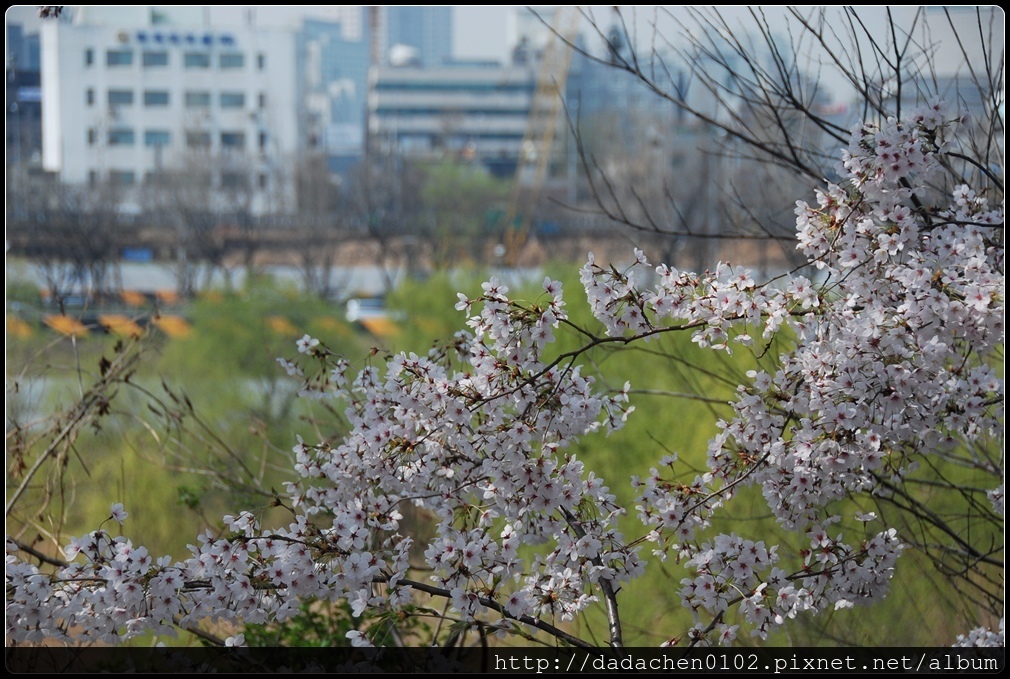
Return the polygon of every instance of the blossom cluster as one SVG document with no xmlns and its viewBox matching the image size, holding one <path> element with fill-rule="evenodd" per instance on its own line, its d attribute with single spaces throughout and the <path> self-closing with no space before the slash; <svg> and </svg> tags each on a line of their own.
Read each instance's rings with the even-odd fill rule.
<svg viewBox="0 0 1010 679">
<path fill-rule="evenodd" d="M 101 531 L 72 542 L 65 555 L 74 562 L 50 576 L 18 560 L 9 543 L 7 634 L 16 641 L 69 635 L 107 642 L 204 618 L 251 622 L 287 619 L 303 597 L 346 598 L 357 616 L 367 608 L 395 609 L 410 602 L 410 584 L 405 584 L 414 538 L 401 524 L 404 511 L 423 512 L 437 529 L 422 554 L 431 579 L 465 621 L 486 613 L 487 600 L 503 601 L 502 619 L 568 621 L 597 599 L 605 583 L 623 583 L 643 569 L 636 549 L 628 546 L 616 524 L 622 512 L 606 485 L 566 449 L 584 433 L 620 427 L 631 410 L 626 394 L 599 395 L 592 379 L 570 362 L 543 363 L 540 354 L 565 316 L 560 284 L 547 278 L 542 298 L 530 308 L 507 299 L 507 287 L 492 279 L 478 299 L 461 298 L 459 308 L 471 313 L 468 331 L 426 356 L 404 353 L 389 360 L 384 373 L 371 366 L 355 373 L 314 337 L 299 339 L 298 350 L 326 368 L 304 384 L 306 393 L 345 400 L 350 432 L 339 444 L 298 442 L 294 449 L 296 479 L 285 488 L 295 519 L 286 529 L 264 530 L 250 513 L 224 517 L 227 535 L 216 539 L 205 533 L 184 562 L 152 561 L 144 549 Z M 120 504 L 112 509 L 117 522 L 127 517 Z M 300 365 L 284 362 L 290 373 L 303 374 Z M 519 549 L 540 546 L 532 557 Z"/>
<path fill-rule="evenodd" d="M 999 621 L 998 630 L 994 631 L 984 627 L 979 627 L 972 630 L 966 635 L 959 635 L 954 646 L 959 647 L 1005 647 L 1005 617 Z"/>
<path fill-rule="evenodd" d="M 600 478 L 570 451 L 571 444 L 591 432 L 618 430 L 632 410 L 626 389 L 606 394 L 571 354 L 551 355 L 555 334 L 567 320 L 560 282 L 546 279 L 539 300 L 523 305 L 508 297 L 508 287 L 493 277 L 475 299 L 461 294 L 456 308 L 466 313 L 468 329 L 423 356 L 405 352 L 357 371 L 310 335 L 298 341 L 299 359 L 279 361 L 289 375 L 303 380 L 303 395 L 343 400 L 349 433 L 339 441 L 299 442 L 293 449 L 295 478 L 277 501 L 294 515 L 285 528 L 266 529 L 248 512 L 226 517 L 224 535 L 204 534 L 184 561 L 152 558 L 145 549 L 101 529 L 71 541 L 64 553 L 70 564 L 49 574 L 21 560 L 16 543 L 7 540 L 7 636 L 16 642 L 60 637 L 111 643 L 151 629 L 159 633 L 205 618 L 250 622 L 287 619 L 305 596 L 347 600 L 356 616 L 368 609 L 397 610 L 411 603 L 415 590 L 444 595 L 461 620 L 509 631 L 517 624 L 569 621 L 644 571 L 642 545 L 651 542 L 656 560 L 674 556 L 687 570 L 679 594 L 697 621 L 684 637 L 694 644 L 732 643 L 741 627 L 762 638 L 799 613 L 844 608 L 883 597 L 904 545 L 895 527 L 877 528 L 875 514 L 840 515 L 841 500 L 855 496 L 892 498 L 921 464 L 950 450 L 1003 437 L 1003 380 L 990 361 L 1004 341 L 1003 206 L 964 185 L 937 206 L 931 187 L 954 122 L 938 104 L 904 120 L 857 127 L 843 163 L 848 176 L 795 206 L 799 247 L 817 272 L 815 280 L 791 274 L 769 285 L 726 263 L 698 275 L 659 265 L 652 290 L 638 284 L 651 267 L 641 250 L 625 271 L 589 260 L 580 274 L 593 312 L 610 336 L 641 342 L 664 332 L 689 332 L 699 346 L 729 352 L 736 347 L 788 345 L 771 367 L 752 369 L 707 450 L 707 469 L 685 474 L 676 455 L 668 455 L 644 478 L 632 478 L 644 539 L 626 539 L 617 525 L 625 510 Z M 776 545 L 717 530 L 717 513 L 744 487 L 756 487 L 790 539 Z M 975 463 L 1000 484 L 987 491 L 995 512 L 1003 514 L 1002 462 L 980 455 Z M 434 535 L 421 543 L 407 512 L 433 526 Z M 963 642 L 983 643 L 1003 636 L 976 629 Z M 108 517 L 122 524 L 128 514 L 117 504 Z M 371 642 L 360 630 L 349 641 L 361 646 Z"/>
<path fill-rule="evenodd" d="M 655 290 L 640 289 L 636 269 L 648 266 L 641 252 L 624 272 L 587 263 L 582 278 L 595 313 L 611 335 L 651 336 L 667 329 L 688 330 L 699 345 L 729 352 L 735 342 L 747 345 L 787 329 L 796 340 L 772 371 L 752 370 L 733 404 L 734 416 L 719 423 L 721 431 L 710 443 L 707 472 L 685 479 L 675 473 L 676 456 L 668 456 L 645 480 L 637 479 L 640 518 L 651 527 L 660 558 L 672 550 L 698 574 L 683 580 L 682 599 L 692 609 L 721 621 L 734 603 L 755 634 L 762 636 L 799 610 L 844 607 L 881 596 L 902 544 L 891 527 L 851 546 L 826 530 L 842 518 L 832 514 L 832 502 L 858 493 L 888 498 L 923 461 L 963 445 L 1003 439 L 1003 381 L 991 360 L 1004 341 L 1003 210 L 966 186 L 958 186 L 946 205 L 923 206 L 953 122 L 938 104 L 917 113 L 908 121 L 858 127 L 846 156 L 847 180 L 818 192 L 816 206 L 797 202 L 798 245 L 821 276 L 819 284 L 792 274 L 776 286 L 756 285 L 752 273 L 721 265 L 701 276 L 658 266 Z M 713 516 L 743 486 L 758 485 L 774 515 L 784 527 L 816 534 L 809 546 L 794 545 L 790 572 L 772 565 L 785 560 L 783 547 L 749 544 L 727 534 L 699 544 L 698 532 L 711 526 Z M 975 462 L 993 479 L 1002 480 L 1001 461 L 980 456 Z M 724 642 L 735 635 L 735 626 L 696 627 L 695 643 L 714 628 Z M 995 510 L 1002 515 L 1002 484 L 988 493 Z"/>
</svg>

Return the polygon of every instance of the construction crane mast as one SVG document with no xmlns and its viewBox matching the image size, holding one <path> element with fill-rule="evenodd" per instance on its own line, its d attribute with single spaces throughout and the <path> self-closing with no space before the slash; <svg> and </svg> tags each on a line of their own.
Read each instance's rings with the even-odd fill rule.
<svg viewBox="0 0 1010 679">
<path fill-rule="evenodd" d="M 539 66 L 529 115 L 508 205 L 503 219 L 506 266 L 514 266 L 527 239 L 533 216 L 548 170 L 572 56 L 571 46 L 576 38 L 580 19 L 580 10 L 575 6 L 556 6 Z"/>
</svg>

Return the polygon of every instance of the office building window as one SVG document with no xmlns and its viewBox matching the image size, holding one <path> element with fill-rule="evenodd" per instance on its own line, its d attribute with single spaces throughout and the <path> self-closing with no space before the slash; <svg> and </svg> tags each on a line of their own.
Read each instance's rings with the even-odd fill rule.
<svg viewBox="0 0 1010 679">
<path fill-rule="evenodd" d="M 132 146 L 135 142 L 135 134 L 133 129 L 127 128 L 120 129 L 113 129 L 108 132 L 108 144 L 111 146 Z"/>
<path fill-rule="evenodd" d="M 108 103 L 110 107 L 125 106 L 132 106 L 134 98 L 134 94 L 132 90 L 108 90 Z"/>
<path fill-rule="evenodd" d="M 85 66 L 92 66 L 94 62 L 94 50 L 91 48 L 86 48 L 84 55 L 84 60 Z"/>
<path fill-rule="evenodd" d="M 257 58 L 257 66 L 258 70 L 263 71 L 266 67 L 266 55 L 263 53 L 258 53 Z"/>
<path fill-rule="evenodd" d="M 222 53 L 219 57 L 219 64 L 221 69 L 237 69 L 244 68 L 244 55 L 241 53 Z"/>
<path fill-rule="evenodd" d="M 149 147 L 168 146 L 170 143 L 171 135 L 169 131 L 165 130 L 146 130 L 144 140 L 145 146 Z"/>
<path fill-rule="evenodd" d="M 88 170 L 88 180 L 89 186 L 94 187 L 98 184 L 98 174 L 96 170 Z"/>
<path fill-rule="evenodd" d="M 144 92 L 144 105 L 147 107 L 164 107 L 169 105 L 169 91 L 156 91 L 148 90 Z"/>
<path fill-rule="evenodd" d="M 266 173 L 260 173 L 258 176 L 258 185 L 260 190 L 264 190 L 268 188 L 268 177 Z"/>
<path fill-rule="evenodd" d="M 124 170 L 112 170 L 109 175 L 110 183 L 116 186 L 134 186 L 136 183 L 136 174 L 134 171 Z"/>
<path fill-rule="evenodd" d="M 245 133 L 241 132 L 221 132 L 221 146 L 223 150 L 240 151 L 244 151 L 245 147 Z"/>
<path fill-rule="evenodd" d="M 95 101 L 95 93 L 93 88 L 87 88 L 86 93 L 86 105 L 90 107 L 94 105 Z"/>
<path fill-rule="evenodd" d="M 88 145 L 91 146 L 95 145 L 97 142 L 97 132 L 95 128 L 89 128 L 87 131 L 87 137 Z"/>
<path fill-rule="evenodd" d="M 243 108 L 245 104 L 245 97 L 244 93 L 238 92 L 222 92 L 220 95 L 220 104 L 221 108 Z"/>
<path fill-rule="evenodd" d="M 201 131 L 186 131 L 186 147 L 192 149 L 208 149 L 211 145 L 211 135 L 209 132 Z"/>
<path fill-rule="evenodd" d="M 266 93 L 259 93 L 258 98 L 258 106 L 261 110 L 266 108 L 266 103 L 267 97 Z"/>
<path fill-rule="evenodd" d="M 192 69 L 198 68 L 205 69 L 210 67 L 210 57 L 209 53 L 203 52 L 187 52 L 184 56 L 184 67 Z"/>
<path fill-rule="evenodd" d="M 268 136 L 266 132 L 260 131 L 258 136 L 259 148 L 260 151 L 263 152 L 266 150 L 268 140 Z"/>
<path fill-rule="evenodd" d="M 167 51 L 143 51 L 142 63 L 145 68 L 160 67 L 168 66 L 169 60 L 169 56 Z"/>
<path fill-rule="evenodd" d="M 185 106 L 188 108 L 205 108 L 211 106 L 211 94 L 207 91 L 187 91 L 185 94 Z"/>
<path fill-rule="evenodd" d="M 131 66 L 133 63 L 133 51 L 130 49 L 111 49 L 107 51 L 107 67 L 118 67 Z"/>
</svg>

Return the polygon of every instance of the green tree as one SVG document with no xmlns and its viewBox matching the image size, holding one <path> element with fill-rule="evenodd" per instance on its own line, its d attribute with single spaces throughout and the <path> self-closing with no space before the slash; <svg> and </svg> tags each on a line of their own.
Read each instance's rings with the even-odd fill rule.
<svg viewBox="0 0 1010 679">
<path fill-rule="evenodd" d="M 441 162 L 429 168 L 422 196 L 428 218 L 423 230 L 431 243 L 433 262 L 437 268 L 457 265 L 463 262 L 485 261 L 494 231 L 493 215 L 507 197 L 507 184 L 491 175 L 482 166 L 453 162 Z"/>
</svg>

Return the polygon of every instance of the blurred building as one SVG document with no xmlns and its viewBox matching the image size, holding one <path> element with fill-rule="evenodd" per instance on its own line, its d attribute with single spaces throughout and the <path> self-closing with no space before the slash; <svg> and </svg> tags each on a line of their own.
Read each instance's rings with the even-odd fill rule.
<svg viewBox="0 0 1010 679">
<path fill-rule="evenodd" d="M 300 87 L 299 100 L 303 102 L 305 118 L 301 127 L 303 136 L 301 143 L 305 148 L 319 151 L 328 155 L 351 158 L 360 156 L 364 145 L 365 109 L 371 49 L 367 34 L 359 30 L 349 37 L 346 21 L 326 21 L 315 19 L 305 19 L 297 35 L 297 70 L 301 75 L 298 81 Z M 359 7 L 356 25 L 364 22 L 364 9 Z"/>
<path fill-rule="evenodd" d="M 37 34 L 26 34 L 22 25 L 17 22 L 6 25 L 7 31 L 5 81 L 5 128 L 7 165 L 25 165 L 38 169 L 41 165 L 42 139 L 42 116 L 39 59 L 39 38 Z"/>
<path fill-rule="evenodd" d="M 372 70 L 368 104 L 369 133 L 374 152 L 423 159 L 457 157 L 481 163 L 496 175 L 505 176 L 514 172 L 520 153 L 535 88 L 535 71 L 529 67 L 461 63 L 456 65 L 431 68 L 380 67 Z"/>
<path fill-rule="evenodd" d="M 66 12 L 60 20 L 43 22 L 38 34 L 29 36 L 18 26 L 8 29 L 8 101 L 19 103 L 20 116 L 12 120 L 8 109 L 8 150 L 19 146 L 12 133 L 24 140 L 34 105 L 38 145 L 35 154 L 42 168 L 68 184 L 112 183 L 124 194 L 136 193 L 157 175 L 195 162 L 215 165 L 214 184 L 223 188 L 248 186 L 255 195 L 255 212 L 271 212 L 290 202 L 292 165 L 301 152 L 321 153 L 345 167 L 363 154 L 367 124 L 368 68 L 389 61 L 391 52 L 405 54 L 412 65 L 436 66 L 450 61 L 452 45 L 452 8 L 445 6 L 339 7 L 305 18 L 295 11 L 282 16 L 273 8 L 229 8 L 202 6 L 80 6 Z M 34 60 L 35 79 L 25 68 Z M 498 153 L 499 138 L 488 152 Z M 21 141 L 19 155 L 25 155 L 26 142 Z"/>
<path fill-rule="evenodd" d="M 381 7 L 343 6 L 337 20 L 305 19 L 299 34 L 299 67 L 308 117 L 306 146 L 323 150 L 331 159 L 331 165 L 346 166 L 364 151 L 367 122 L 368 71 L 371 66 L 404 65 L 421 68 L 443 66 L 451 61 L 452 39 L 452 8 L 448 6 L 387 6 Z"/>
<path fill-rule="evenodd" d="M 304 118 L 296 92 L 295 32 L 245 28 L 216 29 L 206 24 L 200 7 L 138 7 L 86 8 L 79 11 L 72 21 L 45 22 L 41 29 L 41 91 L 43 102 L 43 166 L 67 184 L 111 184 L 126 198 L 167 170 L 214 167 L 210 180 L 217 189 L 248 189 L 254 214 L 278 209 L 277 201 L 292 189 L 287 165 L 299 147 L 298 123 Z"/>
<path fill-rule="evenodd" d="M 394 47 L 403 46 L 411 48 L 416 65 L 424 67 L 437 67 L 445 65 L 452 60 L 452 6 L 386 6 L 382 11 L 385 28 L 385 43 L 383 51 L 388 56 Z"/>
<path fill-rule="evenodd" d="M 23 71 L 39 71 L 40 57 L 39 36 L 34 33 L 27 33 L 24 26 L 19 23 L 8 23 L 6 27 L 6 63 L 8 68 L 16 68 Z"/>
</svg>

